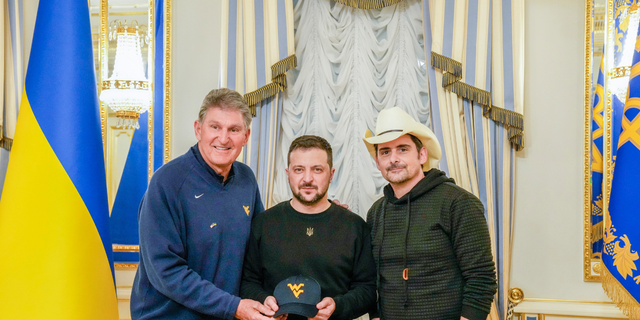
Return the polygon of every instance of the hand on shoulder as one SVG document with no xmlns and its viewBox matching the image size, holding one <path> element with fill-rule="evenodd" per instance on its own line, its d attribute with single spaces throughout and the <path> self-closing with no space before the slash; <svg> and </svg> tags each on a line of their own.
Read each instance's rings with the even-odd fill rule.
<svg viewBox="0 0 640 320">
<path fill-rule="evenodd" d="M 331 200 L 331 202 L 348 210 L 349 210 L 349 208 L 348 204 L 342 204 L 339 200 L 335 199 Z"/>
</svg>

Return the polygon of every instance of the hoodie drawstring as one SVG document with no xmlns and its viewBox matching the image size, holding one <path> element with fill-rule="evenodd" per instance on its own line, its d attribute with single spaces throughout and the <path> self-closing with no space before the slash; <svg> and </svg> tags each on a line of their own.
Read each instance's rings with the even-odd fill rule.
<svg viewBox="0 0 640 320">
<path fill-rule="evenodd" d="M 381 314 L 380 292 L 381 290 L 380 283 L 381 273 L 380 264 L 383 244 L 384 242 L 384 218 L 387 202 L 387 198 L 384 198 L 382 204 L 382 211 L 378 218 L 383 222 L 380 225 L 381 242 L 378 251 L 378 259 L 376 269 L 377 267 L 377 275 L 376 284 L 378 295 L 377 304 L 378 310 Z M 376 226 L 379 222 L 378 219 L 374 220 L 374 226 L 373 230 L 375 230 Z"/>
<path fill-rule="evenodd" d="M 404 308 L 408 308 L 408 286 L 409 272 L 407 258 L 407 254 L 408 238 L 409 230 L 411 215 L 411 193 L 408 194 L 407 211 L 408 211 L 407 215 L 405 231 L 405 239 L 403 257 L 404 263 L 403 276 L 405 287 L 405 291 Z"/>
<path fill-rule="evenodd" d="M 411 193 L 408 194 L 407 211 L 407 215 L 405 227 L 405 237 L 403 255 L 403 260 L 404 268 L 402 272 L 402 277 L 404 281 L 404 287 L 405 291 L 403 307 L 407 308 L 409 304 L 408 291 L 408 286 L 409 272 L 407 256 L 408 240 L 409 231 L 411 216 Z M 378 248 L 378 260 L 376 264 L 377 270 L 376 286 L 379 294 L 381 288 L 380 287 L 381 270 L 382 250 L 384 242 L 384 225 L 387 200 L 385 197 L 382 204 L 382 211 L 380 215 L 378 215 L 374 221 L 374 230 L 376 229 L 376 225 L 379 225 L 381 241 L 380 245 Z M 378 310 L 381 311 L 380 300 L 378 297 Z"/>
</svg>

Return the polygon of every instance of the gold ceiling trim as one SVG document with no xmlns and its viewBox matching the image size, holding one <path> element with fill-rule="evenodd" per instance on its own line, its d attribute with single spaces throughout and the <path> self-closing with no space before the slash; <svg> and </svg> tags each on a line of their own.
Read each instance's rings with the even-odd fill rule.
<svg viewBox="0 0 640 320">
<path fill-rule="evenodd" d="M 361 9 L 379 9 L 399 3 L 404 0 L 334 0 L 335 2 L 340 3 L 346 6 Z"/>
</svg>

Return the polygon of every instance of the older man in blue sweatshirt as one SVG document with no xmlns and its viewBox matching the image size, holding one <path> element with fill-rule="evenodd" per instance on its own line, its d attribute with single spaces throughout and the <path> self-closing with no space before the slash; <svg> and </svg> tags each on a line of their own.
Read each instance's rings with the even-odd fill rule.
<svg viewBox="0 0 640 320">
<path fill-rule="evenodd" d="M 198 143 L 186 153 L 161 167 L 153 176 L 139 209 L 140 255 L 141 259 L 132 290 L 131 303 L 132 319 L 241 319 L 268 319 L 275 313 L 258 302 L 238 297 L 244 255 L 250 232 L 250 227 L 253 217 L 264 210 L 255 176 L 249 167 L 235 160 L 248 140 L 250 132 L 251 115 L 248 107 L 238 92 L 223 88 L 211 91 L 205 98 L 194 126 Z"/>
</svg>

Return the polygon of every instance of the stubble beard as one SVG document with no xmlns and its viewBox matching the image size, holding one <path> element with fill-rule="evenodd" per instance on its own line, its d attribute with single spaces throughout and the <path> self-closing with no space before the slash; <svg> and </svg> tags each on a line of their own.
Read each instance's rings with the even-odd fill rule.
<svg viewBox="0 0 640 320">
<path fill-rule="evenodd" d="M 407 172 L 406 171 L 402 173 L 398 173 L 397 175 L 389 174 L 388 176 L 388 180 L 390 183 L 397 184 L 401 184 L 410 180 L 410 178 Z"/>
<path fill-rule="evenodd" d="M 386 168 L 387 174 L 386 178 L 390 183 L 397 184 L 402 184 L 412 179 L 415 175 L 411 176 L 407 168 L 407 165 L 403 165 L 391 164 Z M 405 169 L 404 170 L 396 173 L 391 173 L 390 171 L 397 168 Z"/>
<path fill-rule="evenodd" d="M 294 197 L 302 204 L 307 206 L 311 206 L 316 204 L 327 194 L 328 188 L 327 186 L 327 188 L 320 192 L 316 193 L 316 195 L 310 200 L 306 200 L 303 196 L 301 191 L 297 192 L 297 193 L 291 188 Z M 300 186 L 299 187 L 298 191 L 299 190 L 304 187 L 315 187 L 317 191 L 319 187 L 309 184 L 304 184 Z"/>
</svg>

